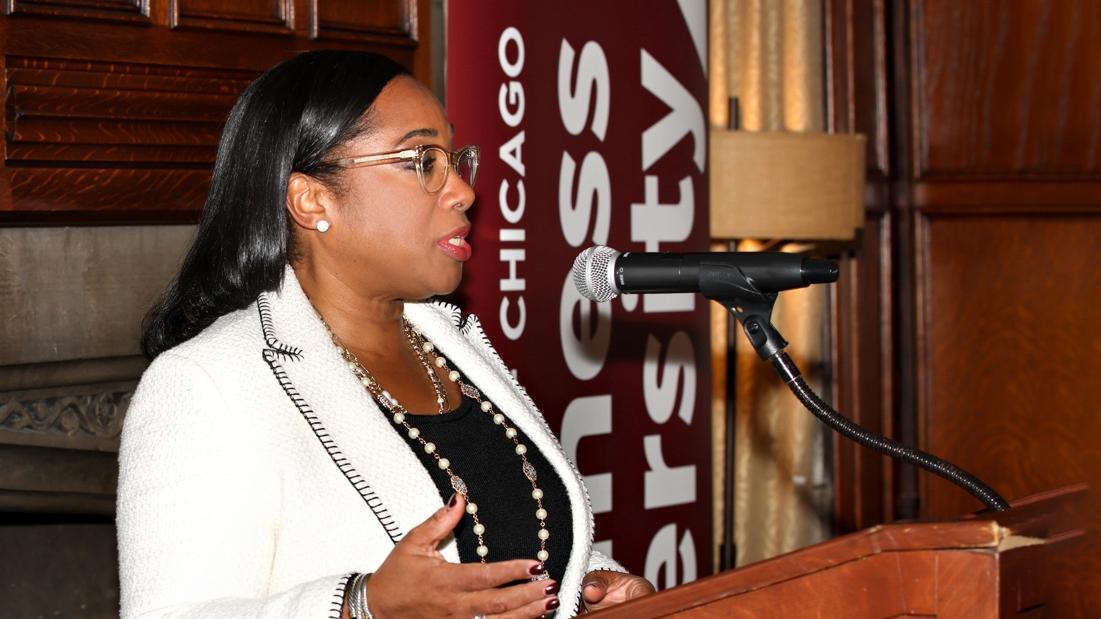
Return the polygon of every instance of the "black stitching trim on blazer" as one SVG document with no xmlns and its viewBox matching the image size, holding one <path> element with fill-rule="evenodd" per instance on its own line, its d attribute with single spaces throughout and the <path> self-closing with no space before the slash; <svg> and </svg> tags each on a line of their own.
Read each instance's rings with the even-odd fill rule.
<svg viewBox="0 0 1101 619">
<path fill-rule="evenodd" d="M 269 347 L 263 350 L 262 356 L 271 369 L 281 387 L 297 408 L 334 463 L 374 514 L 394 544 L 398 543 L 403 536 L 402 531 L 381 500 L 366 481 L 355 469 L 341 451 L 316 414 L 297 390 L 282 365 L 281 359 L 286 358 L 293 360 L 302 359 L 301 349 L 282 345 L 275 336 L 271 318 L 270 305 L 262 293 L 257 302 L 264 337 Z"/>
<path fill-rule="evenodd" d="M 264 294 L 261 294 L 256 301 L 259 312 L 264 338 L 269 350 L 275 353 L 278 357 L 293 361 L 299 361 L 302 357 L 302 352 L 301 348 L 288 346 L 278 341 L 274 334 L 274 330 L 271 319 L 271 312 L 270 303 Z"/>
<path fill-rule="evenodd" d="M 344 601 L 345 591 L 350 580 L 353 578 L 354 574 L 346 574 L 339 581 L 330 604 L 329 619 L 341 619 Z"/>
</svg>

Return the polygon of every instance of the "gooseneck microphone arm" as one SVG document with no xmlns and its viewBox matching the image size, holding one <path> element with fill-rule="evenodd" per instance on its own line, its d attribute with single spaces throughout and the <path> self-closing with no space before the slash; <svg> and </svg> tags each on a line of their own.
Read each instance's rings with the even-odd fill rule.
<svg viewBox="0 0 1101 619">
<path fill-rule="evenodd" d="M 802 378 L 798 369 L 785 352 L 780 351 L 771 358 L 773 367 L 804 406 L 816 417 L 836 432 L 860 444 L 927 470 L 960 486 L 995 511 L 1006 511 L 1010 506 L 997 492 L 981 480 L 964 470 L 942 459 L 922 451 L 910 448 L 872 432 L 842 416 L 817 395 Z"/>
<path fill-rule="evenodd" d="M 802 404 L 828 427 L 853 441 L 929 471 L 960 486 L 993 510 L 1004 511 L 1010 506 L 999 494 L 972 474 L 935 456 L 873 433 L 844 417 L 817 396 L 802 378 L 798 369 L 784 351 L 787 343 L 771 323 L 771 315 L 779 290 L 837 281 L 838 269 L 835 261 L 805 259 L 796 255 L 771 253 L 747 254 L 624 254 L 600 245 L 583 251 L 574 263 L 573 278 L 580 293 L 591 300 L 603 302 L 623 292 L 672 292 L 697 291 L 727 308 L 742 326 L 747 337 L 761 359 L 769 361 Z"/>
<path fill-rule="evenodd" d="M 771 323 L 771 315 L 777 294 L 758 291 L 750 279 L 736 269 L 722 272 L 701 273 L 700 290 L 705 297 L 718 302 L 728 309 L 741 324 L 748 339 L 759 356 L 770 363 L 804 407 L 830 428 L 850 440 L 926 470 L 956 484 L 977 498 L 993 511 L 1009 510 L 1009 504 L 991 487 L 970 473 L 942 459 L 917 449 L 911 448 L 872 432 L 842 416 L 812 390 L 802 377 L 798 368 L 784 351 L 787 343 Z"/>
</svg>

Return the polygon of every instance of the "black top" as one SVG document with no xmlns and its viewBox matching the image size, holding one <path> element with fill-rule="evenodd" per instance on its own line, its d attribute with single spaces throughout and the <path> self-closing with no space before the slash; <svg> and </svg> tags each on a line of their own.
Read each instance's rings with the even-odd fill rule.
<svg viewBox="0 0 1101 619">
<path fill-rule="evenodd" d="M 436 445 L 437 453 L 450 461 L 452 471 L 466 482 L 470 499 L 478 505 L 478 516 L 485 528 L 484 539 L 489 551 L 485 561 L 492 562 L 515 559 L 537 559 L 539 522 L 535 515 L 538 505 L 531 495 L 532 487 L 522 470 L 522 459 L 516 454 L 512 440 L 505 437 L 504 427 L 492 423 L 492 413 L 483 412 L 478 402 L 465 395 L 457 409 L 438 415 L 409 415 L 406 420 L 421 432 L 421 438 Z M 562 480 L 535 445 L 517 427 L 517 439 L 527 447 L 526 457 L 537 471 L 537 486 L 544 491 L 543 506 L 548 513 L 546 527 L 550 534 L 546 544 L 549 557 L 545 564 L 550 577 L 561 583 L 568 560 L 572 538 L 572 521 L 569 498 Z M 395 429 L 411 447 L 434 481 L 444 502 L 454 493 L 447 473 L 439 468 L 434 457 L 426 453 L 419 441 L 408 437 L 403 427 L 395 425 Z M 466 513 L 454 532 L 460 558 L 463 563 L 475 563 L 481 560 L 476 553 L 477 537 L 473 532 L 474 520 Z"/>
</svg>

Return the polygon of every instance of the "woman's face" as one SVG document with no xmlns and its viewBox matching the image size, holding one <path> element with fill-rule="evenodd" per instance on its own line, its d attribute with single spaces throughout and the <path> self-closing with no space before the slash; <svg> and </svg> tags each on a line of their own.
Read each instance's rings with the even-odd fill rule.
<svg viewBox="0 0 1101 619">
<path fill-rule="evenodd" d="M 441 190 L 431 195 L 422 188 L 413 162 L 397 162 L 342 170 L 338 190 L 329 194 L 332 226 L 321 243 L 329 263 L 324 266 L 361 293 L 395 299 L 420 299 L 451 292 L 460 284 L 463 262 L 470 257 L 470 247 L 465 241 L 471 227 L 465 213 L 474 200 L 474 192 L 452 168 Z M 373 131 L 338 148 L 334 158 L 346 158 L 414 148 L 419 145 L 436 145 L 452 150 L 452 128 L 439 102 L 428 90 L 410 77 L 397 77 L 386 86 L 372 105 L 370 119 Z"/>
</svg>

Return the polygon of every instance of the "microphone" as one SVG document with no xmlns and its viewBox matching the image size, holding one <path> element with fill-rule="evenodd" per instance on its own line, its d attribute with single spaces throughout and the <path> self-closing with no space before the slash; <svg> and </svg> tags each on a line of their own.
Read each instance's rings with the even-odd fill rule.
<svg viewBox="0 0 1101 619">
<path fill-rule="evenodd" d="M 746 281 L 757 293 L 775 293 L 784 290 L 837 281 L 839 273 L 836 261 L 813 259 L 797 254 L 774 252 L 739 252 L 661 253 L 633 252 L 622 253 L 605 246 L 595 246 L 582 251 L 575 260 L 572 272 L 575 285 L 582 296 L 593 301 L 604 302 L 624 293 L 659 293 L 702 292 L 709 298 L 720 296 L 731 286 L 740 287 Z"/>
</svg>

